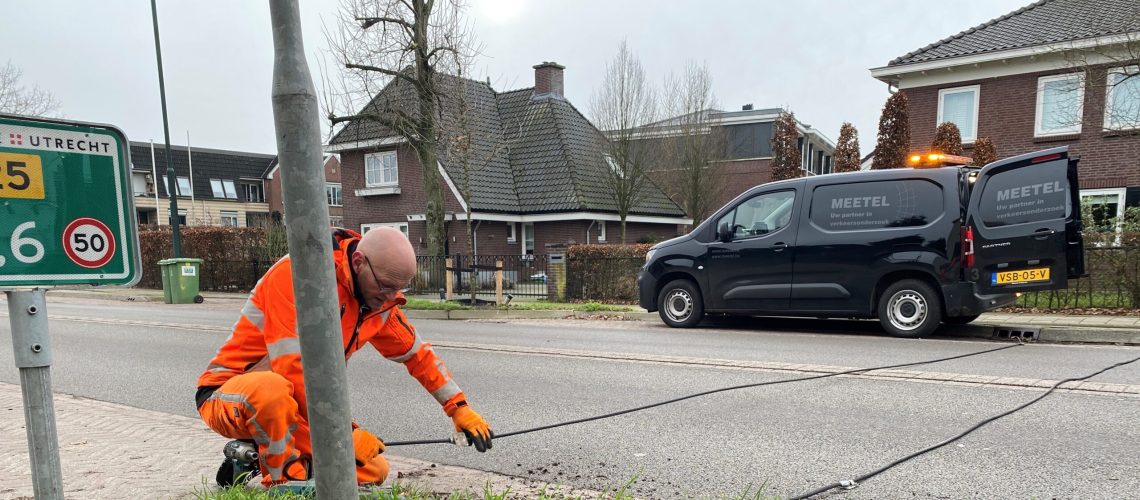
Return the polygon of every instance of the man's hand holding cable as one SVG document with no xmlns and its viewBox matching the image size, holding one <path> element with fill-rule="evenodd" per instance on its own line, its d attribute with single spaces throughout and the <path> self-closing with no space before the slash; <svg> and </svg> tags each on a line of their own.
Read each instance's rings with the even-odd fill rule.
<svg viewBox="0 0 1140 500">
<path fill-rule="evenodd" d="M 376 436 L 370 432 L 362 428 L 355 428 L 352 434 L 355 460 L 358 467 L 362 467 L 384 451 L 385 447 L 382 441 Z"/>
<path fill-rule="evenodd" d="M 476 448 L 480 453 L 492 448 L 492 440 L 493 434 L 486 420 L 468 406 L 464 405 L 458 407 L 451 416 L 455 425 L 456 431 L 463 432 L 470 443 L 474 444 Z"/>
</svg>

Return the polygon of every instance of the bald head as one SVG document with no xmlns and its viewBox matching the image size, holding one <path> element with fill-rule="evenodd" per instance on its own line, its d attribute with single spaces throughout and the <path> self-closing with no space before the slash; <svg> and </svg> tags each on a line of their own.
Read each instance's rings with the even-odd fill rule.
<svg viewBox="0 0 1140 500">
<path fill-rule="evenodd" d="M 415 275 L 417 265 L 414 249 L 405 235 L 400 230 L 390 227 L 381 227 L 371 230 L 363 235 L 352 257 L 352 265 L 360 280 L 358 284 L 371 306 L 376 306 L 372 297 L 390 301 L 390 297 L 380 297 L 383 293 L 383 289 L 396 289 L 405 288 Z M 372 271 L 368 269 L 370 263 Z"/>
</svg>

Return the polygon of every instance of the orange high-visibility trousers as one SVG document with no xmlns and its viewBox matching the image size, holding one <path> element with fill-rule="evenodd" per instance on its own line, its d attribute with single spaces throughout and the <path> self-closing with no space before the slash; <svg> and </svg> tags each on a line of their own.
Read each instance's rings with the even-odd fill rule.
<svg viewBox="0 0 1140 500">
<path fill-rule="evenodd" d="M 312 457 L 312 450 L 308 424 L 298 411 L 298 405 L 293 396 L 293 384 L 281 375 L 267 371 L 247 373 L 230 378 L 205 401 L 199 411 L 204 422 L 216 433 L 232 439 L 253 439 L 258 445 L 263 482 L 266 486 L 291 479 L 306 479 L 304 460 L 298 461 L 300 457 Z M 356 468 L 358 484 L 381 484 L 386 478 L 390 467 L 384 457 L 378 456 L 369 462 Z M 285 477 L 285 470 L 290 478 Z"/>
</svg>

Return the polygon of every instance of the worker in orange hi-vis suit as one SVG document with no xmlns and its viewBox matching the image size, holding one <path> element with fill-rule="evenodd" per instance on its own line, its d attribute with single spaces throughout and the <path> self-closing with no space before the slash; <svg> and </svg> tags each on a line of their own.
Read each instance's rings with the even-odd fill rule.
<svg viewBox="0 0 1140 500">
<path fill-rule="evenodd" d="M 307 478 L 307 466 L 312 454 L 296 317 L 290 259 L 287 255 L 270 268 L 255 287 L 232 332 L 197 381 L 196 403 L 203 421 L 216 432 L 231 439 L 252 439 L 257 443 L 264 485 Z M 481 453 L 490 448 L 493 435 L 487 421 L 470 407 L 466 397 L 429 344 L 422 340 L 399 308 L 406 302 L 402 293 L 416 273 L 415 251 L 403 233 L 393 228 L 376 228 L 362 236 L 348 229 L 333 230 L 335 271 L 345 359 L 368 343 L 387 359 L 404 364 L 409 372 L 442 406 L 455 425 Z M 354 423 L 352 436 L 359 484 L 377 484 L 385 481 L 389 466 L 381 454 L 385 447 L 379 438 Z"/>
</svg>

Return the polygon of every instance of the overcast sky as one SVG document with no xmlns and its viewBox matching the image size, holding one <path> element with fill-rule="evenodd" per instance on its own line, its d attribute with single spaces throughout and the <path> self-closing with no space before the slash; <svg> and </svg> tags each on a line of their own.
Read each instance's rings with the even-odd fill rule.
<svg viewBox="0 0 1140 500">
<path fill-rule="evenodd" d="M 658 85 L 670 71 L 680 71 L 688 60 L 706 61 L 713 77 L 715 92 L 722 109 L 735 110 L 750 102 L 755 108 L 786 107 L 835 142 L 841 122 L 850 121 L 859 129 L 861 152 L 873 149 L 878 120 L 887 87 L 870 76 L 868 69 L 885 65 L 891 59 L 1028 4 L 1030 0 L 926 0 L 673 1 L 581 0 L 567 1 L 472 0 L 468 12 L 484 50 L 475 75 L 490 78 L 497 91 L 533 86 L 533 64 L 551 60 L 566 66 L 565 93 L 583 113 L 606 65 L 625 38 Z M 51 90 L 61 103 L 60 113 L 72 119 L 113 124 L 123 129 L 131 140 L 162 142 L 163 134 L 149 1 L 141 0 L 98 2 L 74 0 L 6 0 L 0 7 L 5 26 L 0 32 L 0 64 L 5 58 L 24 70 L 24 82 Z M 266 0 L 159 0 L 158 6 L 172 144 L 186 144 L 188 130 L 192 146 L 275 153 L 271 103 L 272 41 Z M 326 47 L 321 25 L 335 22 L 338 0 L 302 0 L 303 30 L 313 72 Z"/>
</svg>

